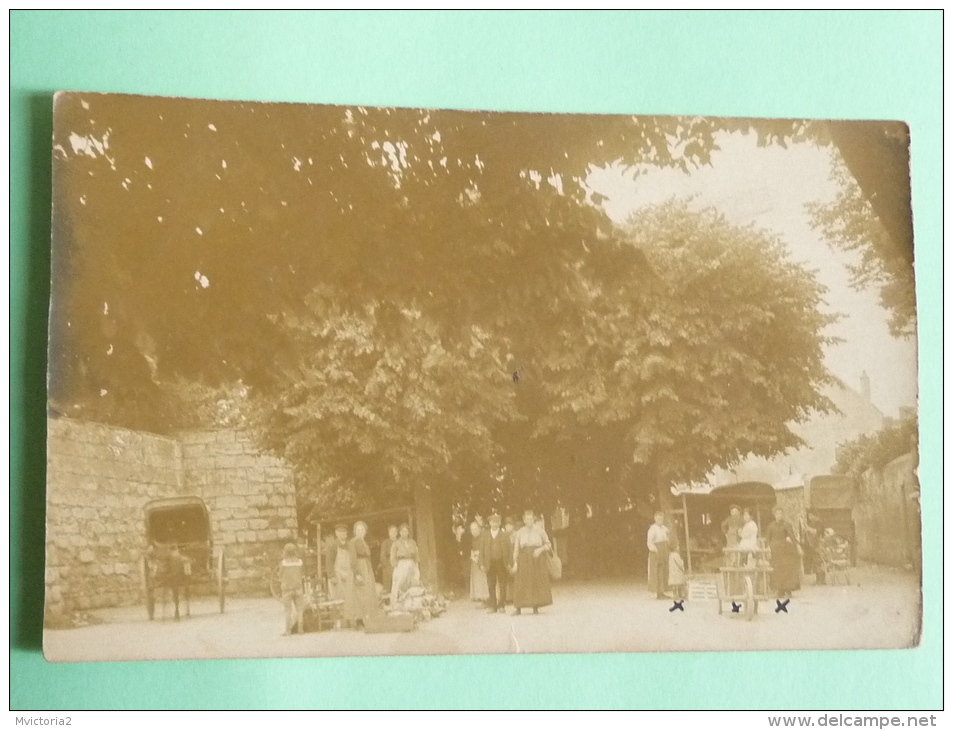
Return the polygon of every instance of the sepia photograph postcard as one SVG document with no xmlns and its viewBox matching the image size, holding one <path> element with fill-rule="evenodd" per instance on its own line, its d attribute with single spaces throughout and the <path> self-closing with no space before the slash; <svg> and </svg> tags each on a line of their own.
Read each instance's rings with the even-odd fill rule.
<svg viewBox="0 0 953 730">
<path fill-rule="evenodd" d="M 922 611 L 916 315 L 908 126 L 902 121 L 555 114 L 240 102 L 60 91 L 54 98 L 51 295 L 49 328 L 44 656 L 53 662 L 410 655 L 898 649 L 920 644 Z"/>
</svg>

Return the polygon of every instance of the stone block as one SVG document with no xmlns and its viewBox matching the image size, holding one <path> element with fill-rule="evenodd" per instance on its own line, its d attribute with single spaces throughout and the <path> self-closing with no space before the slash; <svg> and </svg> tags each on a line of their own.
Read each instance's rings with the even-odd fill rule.
<svg viewBox="0 0 953 730">
<path fill-rule="evenodd" d="M 275 466 L 269 466 L 264 469 L 264 473 L 265 481 L 269 483 L 277 483 L 285 481 L 288 475 L 286 468 Z"/>
<path fill-rule="evenodd" d="M 104 575 L 113 575 L 115 572 L 115 568 L 114 564 L 110 563 L 106 563 L 101 566 L 101 573 Z"/>
<path fill-rule="evenodd" d="M 97 519 L 92 519 L 86 523 L 84 527 L 89 534 L 96 535 L 105 532 L 106 529 L 104 524 Z M 94 517 L 98 518 L 100 513 L 96 512 Z"/>
<path fill-rule="evenodd" d="M 80 551 L 78 557 L 81 562 L 86 563 L 93 563 L 95 560 L 95 556 L 92 550 L 85 548 Z"/>
<path fill-rule="evenodd" d="M 214 510 L 223 509 L 241 509 L 245 504 L 244 500 L 241 496 L 231 495 L 225 495 L 216 498 L 210 507 Z"/>
<path fill-rule="evenodd" d="M 56 524 L 54 534 L 59 535 L 69 535 L 78 534 L 80 530 L 79 522 L 71 518 L 69 519 L 64 519 Z"/>
<path fill-rule="evenodd" d="M 235 519 L 231 520 L 222 521 L 219 525 L 219 529 L 225 532 L 234 532 L 240 530 L 247 530 L 250 526 L 248 520 L 240 519 Z"/>
<path fill-rule="evenodd" d="M 249 528 L 255 530 L 260 530 L 268 528 L 268 522 L 266 519 L 260 518 L 249 519 Z"/>
</svg>

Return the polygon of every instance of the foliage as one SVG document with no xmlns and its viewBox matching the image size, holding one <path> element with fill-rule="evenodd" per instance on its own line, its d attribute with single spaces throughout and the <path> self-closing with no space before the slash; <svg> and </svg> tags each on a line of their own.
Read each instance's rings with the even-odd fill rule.
<svg viewBox="0 0 953 730">
<path fill-rule="evenodd" d="M 763 233 L 731 227 L 713 213 L 696 214 L 677 204 L 644 213 L 624 235 L 590 199 L 584 180 L 593 166 L 651 164 L 687 169 L 708 162 L 717 130 L 756 127 L 763 144 L 800 139 L 812 133 L 810 123 L 666 117 L 574 116 L 246 104 L 74 94 L 58 97 L 54 136 L 56 175 L 50 361 L 50 400 L 70 415 L 162 432 L 191 425 L 198 416 L 209 423 L 242 422 L 257 430 L 263 443 L 296 466 L 301 502 L 331 510 L 387 500 L 418 483 L 475 499 L 618 509 L 665 479 L 692 477 L 750 453 L 770 455 L 798 443 L 786 425 L 828 405 L 817 389 L 829 380 L 820 360 L 826 318 L 816 313 L 821 291 L 810 275 L 786 261 L 778 244 Z"/>
<path fill-rule="evenodd" d="M 837 460 L 831 471 L 836 474 L 847 474 L 857 478 L 869 469 L 881 469 L 895 459 L 912 451 L 916 454 L 918 438 L 918 421 L 915 415 L 891 421 L 880 430 L 872 434 L 862 435 L 851 441 L 840 445 L 837 450 Z"/>
<path fill-rule="evenodd" d="M 602 428 L 616 424 L 624 427 L 624 439 L 634 460 L 664 481 L 700 479 L 716 465 L 726 466 L 751 454 L 769 457 L 801 444 L 788 426 L 833 406 L 819 391 L 832 380 L 823 363 L 824 328 L 833 318 L 818 311 L 824 291 L 810 272 L 789 261 L 781 243 L 763 231 L 732 226 L 715 211 L 694 212 L 684 203 L 675 202 L 641 212 L 630 223 L 631 241 L 645 256 L 655 277 L 635 300 L 630 292 L 596 287 L 585 331 L 586 347 L 570 347 L 577 334 L 567 328 L 560 331 L 564 359 L 550 362 L 544 379 L 553 402 L 551 415 L 541 420 L 539 429 L 554 432 L 573 422 Z"/>
<path fill-rule="evenodd" d="M 840 188 L 835 200 L 829 204 L 813 204 L 808 206 L 813 225 L 834 245 L 846 251 L 856 252 L 859 256 L 857 263 L 849 265 L 853 285 L 856 289 L 873 288 L 878 289 L 881 306 L 890 313 L 889 326 L 891 333 L 897 337 L 912 336 L 916 330 L 916 305 L 913 261 L 901 252 L 882 223 L 875 214 L 872 206 L 843 162 L 835 162 L 830 175 Z"/>
</svg>

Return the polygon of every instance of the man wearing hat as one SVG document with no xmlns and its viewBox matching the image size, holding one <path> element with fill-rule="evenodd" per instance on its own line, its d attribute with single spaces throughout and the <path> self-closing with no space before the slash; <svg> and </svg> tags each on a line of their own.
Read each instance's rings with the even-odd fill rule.
<svg viewBox="0 0 953 730">
<path fill-rule="evenodd" d="M 506 600 L 506 586 L 509 576 L 509 569 L 512 558 L 512 544 L 509 536 L 501 527 L 502 520 L 498 513 L 494 512 L 489 517 L 489 527 L 481 534 L 482 548 L 480 552 L 483 562 L 481 566 L 486 573 L 489 591 L 489 597 L 487 602 L 488 612 L 492 613 L 505 611 L 504 607 Z"/>
</svg>

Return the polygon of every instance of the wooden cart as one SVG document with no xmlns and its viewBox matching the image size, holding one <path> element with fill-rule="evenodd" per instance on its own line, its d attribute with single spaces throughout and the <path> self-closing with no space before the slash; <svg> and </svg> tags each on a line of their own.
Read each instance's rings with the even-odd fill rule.
<svg viewBox="0 0 953 730">
<path fill-rule="evenodd" d="M 224 547 L 214 547 L 208 509 L 203 500 L 195 496 L 151 500 L 144 507 L 146 547 L 140 559 L 141 582 L 148 618 L 154 619 L 158 593 L 170 588 L 174 593 L 176 618 L 179 613 L 178 598 L 184 598 L 186 615 L 188 615 L 191 585 L 204 582 L 211 583 L 218 598 L 219 611 L 224 613 L 226 586 Z"/>
<path fill-rule="evenodd" d="M 770 586 L 770 578 L 771 568 L 768 561 L 769 551 L 763 547 L 753 551 L 734 548 L 724 548 L 725 564 L 721 567 L 717 582 L 718 596 L 718 613 L 723 614 L 725 603 L 742 606 L 744 618 L 751 621 L 757 613 L 759 601 L 771 601 Z"/>
</svg>

